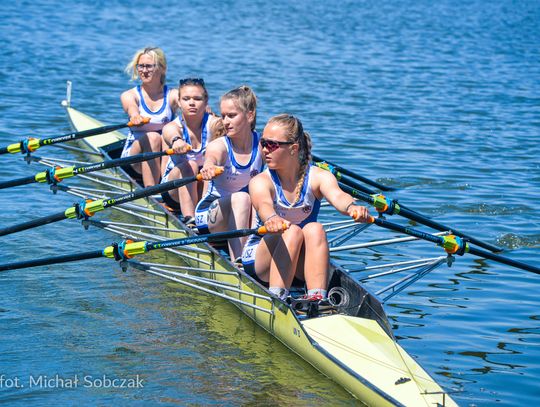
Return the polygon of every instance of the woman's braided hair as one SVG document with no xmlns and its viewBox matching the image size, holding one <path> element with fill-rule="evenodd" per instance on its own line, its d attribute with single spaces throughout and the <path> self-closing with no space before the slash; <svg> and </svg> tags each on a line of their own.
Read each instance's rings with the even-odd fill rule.
<svg viewBox="0 0 540 407">
<path fill-rule="evenodd" d="M 298 154 L 298 158 L 300 166 L 299 180 L 295 189 L 295 199 L 294 203 L 298 202 L 306 174 L 308 166 L 311 160 L 311 152 L 312 144 L 310 135 L 304 131 L 301 121 L 295 116 L 288 114 L 281 114 L 271 118 L 268 122 L 268 125 L 273 124 L 281 127 L 285 129 L 285 134 L 288 140 L 299 144 Z"/>
</svg>

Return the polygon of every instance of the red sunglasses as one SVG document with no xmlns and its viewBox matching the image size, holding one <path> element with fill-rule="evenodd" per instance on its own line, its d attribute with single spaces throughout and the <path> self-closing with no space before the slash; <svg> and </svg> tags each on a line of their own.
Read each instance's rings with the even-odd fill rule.
<svg viewBox="0 0 540 407">
<path fill-rule="evenodd" d="M 262 148 L 267 148 L 268 152 L 272 152 L 276 150 L 281 146 L 286 145 L 290 145 L 296 143 L 293 141 L 278 141 L 269 139 L 261 138 L 260 140 L 260 144 Z"/>
</svg>

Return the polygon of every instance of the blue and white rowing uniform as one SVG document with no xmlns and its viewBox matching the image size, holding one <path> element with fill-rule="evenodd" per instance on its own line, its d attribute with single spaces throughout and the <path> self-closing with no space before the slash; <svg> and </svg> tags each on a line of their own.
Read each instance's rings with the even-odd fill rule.
<svg viewBox="0 0 540 407">
<path fill-rule="evenodd" d="M 202 121 L 201 142 L 201 147 L 197 150 L 192 150 L 185 154 L 169 156 L 165 170 L 162 179 L 162 183 L 168 181 L 168 177 L 173 168 L 179 164 L 186 161 L 195 161 L 200 169 L 204 163 L 204 155 L 208 142 L 212 137 L 210 126 L 209 114 L 205 113 Z M 191 145 L 191 141 L 188 129 L 183 117 L 179 116 L 174 121 L 183 128 L 183 138 L 186 143 Z"/>
<path fill-rule="evenodd" d="M 163 105 L 156 111 L 151 111 L 144 100 L 140 85 L 139 85 L 134 88 L 138 94 L 139 100 L 139 112 L 142 117 L 150 117 L 150 122 L 138 127 L 132 127 L 125 142 L 121 157 L 126 157 L 130 155 L 130 150 L 134 142 L 142 137 L 148 132 L 157 132 L 161 134 L 162 128 L 168 123 L 174 119 L 175 113 L 172 109 L 169 102 L 169 95 L 170 91 L 166 85 L 164 86 L 163 93 Z"/>
<path fill-rule="evenodd" d="M 293 204 L 289 203 L 285 196 L 277 173 L 273 170 L 268 169 L 264 170 L 269 174 L 275 190 L 274 197 L 274 210 L 279 216 L 295 225 L 302 227 L 311 222 L 316 222 L 320 208 L 321 201 L 316 198 L 311 188 L 312 173 L 311 169 L 313 165 L 308 165 L 302 186 L 299 199 Z M 244 269 L 250 275 L 255 276 L 255 260 L 257 248 L 263 236 L 255 235 L 251 235 L 243 249 L 242 258 Z M 257 228 L 264 225 L 257 213 Z"/>
<path fill-rule="evenodd" d="M 259 136 L 256 132 L 252 132 L 252 146 L 251 157 L 248 163 L 244 165 L 240 165 L 235 158 L 231 141 L 228 136 L 217 139 L 224 143 L 227 151 L 227 159 L 224 165 L 224 173 L 211 180 L 206 194 L 198 204 L 195 213 L 195 221 L 200 233 L 209 233 L 208 226 L 208 214 L 210 205 L 216 200 L 221 198 L 228 197 L 236 192 L 244 191 L 247 192 L 249 181 L 263 170 L 264 164 L 263 156 L 258 148 L 259 144 Z"/>
</svg>

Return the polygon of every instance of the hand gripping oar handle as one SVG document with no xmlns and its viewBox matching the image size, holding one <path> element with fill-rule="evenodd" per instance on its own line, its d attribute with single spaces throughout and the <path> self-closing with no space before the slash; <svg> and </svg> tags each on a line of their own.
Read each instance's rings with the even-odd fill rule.
<svg viewBox="0 0 540 407">
<path fill-rule="evenodd" d="M 35 151 L 42 146 L 48 145 L 80 139 L 87 137 L 110 132 L 126 127 L 130 127 L 134 126 L 132 122 L 123 123 L 114 125 L 103 126 L 98 128 L 90 129 L 78 132 L 74 132 L 55 137 L 43 139 L 33 138 L 29 138 L 13 144 L 0 148 L 0 154 L 12 153 L 13 154 L 20 152 L 24 154 Z M 143 122 L 139 126 L 149 122 L 151 118 L 143 118 Z"/>
<path fill-rule="evenodd" d="M 0 265 L 0 271 L 4 271 L 48 265 L 56 264 L 103 257 L 112 258 L 118 260 L 124 260 L 129 259 L 136 255 L 145 253 L 151 250 L 161 249 L 206 242 L 218 241 L 255 234 L 265 234 L 269 232 L 262 226 L 258 228 L 238 230 L 184 238 L 158 242 L 149 242 L 143 241 L 139 242 L 125 241 L 109 246 L 102 250 L 71 254 L 53 257 L 17 262 Z M 287 229 L 287 225 L 283 223 L 283 230 Z"/>
<path fill-rule="evenodd" d="M 178 179 L 139 190 L 113 198 L 108 199 L 86 200 L 74 205 L 62 212 L 46 216 L 22 223 L 10 226 L 0 229 L 0 236 L 6 235 L 30 229 L 36 227 L 70 218 L 84 219 L 92 216 L 96 213 L 110 207 L 115 206 L 135 200 L 164 192 L 172 189 L 181 187 L 189 183 L 196 181 L 202 181 L 202 175 L 198 174 L 194 176 Z M 221 167 L 216 167 L 216 177 L 225 170 Z"/>
<path fill-rule="evenodd" d="M 374 223 L 378 226 L 425 240 L 436 244 L 444 248 L 448 253 L 462 255 L 469 253 L 487 259 L 493 260 L 503 264 L 507 265 L 535 273 L 540 275 L 540 268 L 486 251 L 469 246 L 468 242 L 453 235 L 447 236 L 438 236 L 423 232 L 414 228 L 406 227 L 390 222 L 383 218 L 379 217 L 370 217 L 370 223 Z"/>
<path fill-rule="evenodd" d="M 349 183 L 342 179 L 342 174 L 347 176 L 375 187 L 382 191 L 391 191 L 396 189 L 385 185 L 367 178 L 337 165 L 312 154 L 313 160 L 319 164 L 322 164 L 318 166 L 326 169 L 334 174 L 338 180 L 342 180 L 345 184 Z M 368 189 L 367 193 L 375 193 L 373 192 L 368 192 Z"/>
<path fill-rule="evenodd" d="M 391 215 L 398 214 L 408 219 L 416 221 L 424 225 L 440 231 L 450 231 L 456 235 L 466 239 L 472 243 L 494 252 L 499 252 L 503 249 L 475 238 L 456 229 L 434 221 L 417 212 L 410 209 L 401 204 L 398 204 L 396 200 L 393 200 L 381 195 L 376 194 L 370 195 L 346 185 L 339 183 L 340 188 L 352 196 L 357 198 L 372 205 L 381 213 Z"/>
</svg>

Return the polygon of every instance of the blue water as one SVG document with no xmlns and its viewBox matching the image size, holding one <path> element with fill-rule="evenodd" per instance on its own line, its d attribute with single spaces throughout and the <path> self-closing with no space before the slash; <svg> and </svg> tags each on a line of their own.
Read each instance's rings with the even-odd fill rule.
<svg viewBox="0 0 540 407">
<path fill-rule="evenodd" d="M 110 124 L 124 121 L 118 95 L 131 85 L 122 70 L 136 49 L 151 44 L 163 47 L 168 57 L 170 84 L 185 76 L 204 76 L 215 111 L 220 94 L 244 82 L 252 86 L 259 97 L 259 130 L 269 116 L 285 111 L 299 115 L 312 135 L 317 154 L 399 189 L 393 195 L 419 211 L 507 249 L 504 255 L 538 266 L 540 253 L 540 99 L 540 3 L 533 1 L 343 2 L 332 6 L 323 1 L 280 2 L 162 2 L 159 6 L 143 1 L 47 2 L 38 0 L 7 3 L 0 8 L 2 51 L 0 55 L 0 146 L 24 137 L 59 135 L 69 130 L 60 102 L 64 97 L 66 80 L 74 81 L 73 106 Z M 125 405 L 353 405 L 357 402 L 342 388 L 319 374 L 228 304 L 135 272 L 122 273 L 111 263 L 102 260 L 4 273 L 0 282 L 0 400 L 16 405 L 74 404 Z M 452 396 L 462 405 L 533 405 L 540 401 L 540 301 L 536 294 L 540 276 L 467 255 L 448 267 L 441 267 L 387 303 L 386 309 L 399 341 L 442 386 L 459 391 Z M 65 222 L 2 238 L 1 262 L 103 247 L 116 237 L 99 230 L 83 231 L 78 224 Z M 1 226 L 50 213 L 70 205 L 74 198 L 64 195 L 53 196 L 44 187 L 28 186 L 0 191 Z M 438 255 L 440 251 L 422 243 L 395 249 L 357 252 L 340 258 L 348 265 L 422 254 Z M 82 379 L 119 378 L 136 380 L 137 374 L 145 386 L 127 390 L 83 385 Z M 0 179 L 27 175 L 40 168 L 4 155 Z M 82 380 L 76 388 L 28 388 L 29 379 L 43 376 Z M 394 236 L 374 229 L 367 239 Z M 367 286 L 376 292 L 385 282 L 370 282 Z M 18 377 L 25 388 L 9 388 Z"/>
</svg>

